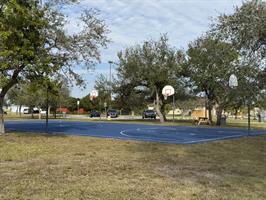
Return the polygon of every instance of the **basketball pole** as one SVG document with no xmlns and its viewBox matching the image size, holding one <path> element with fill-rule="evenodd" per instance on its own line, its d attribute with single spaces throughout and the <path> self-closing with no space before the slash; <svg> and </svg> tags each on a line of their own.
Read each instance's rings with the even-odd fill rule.
<svg viewBox="0 0 266 200">
<path fill-rule="evenodd" d="M 173 124 L 174 122 L 174 116 L 175 108 L 175 104 L 174 101 L 175 103 L 175 98 L 173 94 Z"/>
</svg>

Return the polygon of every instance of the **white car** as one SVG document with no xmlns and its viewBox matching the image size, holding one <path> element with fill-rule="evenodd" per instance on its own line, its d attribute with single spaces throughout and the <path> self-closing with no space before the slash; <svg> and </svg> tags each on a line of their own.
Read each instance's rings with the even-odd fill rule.
<svg viewBox="0 0 266 200">
<path fill-rule="evenodd" d="M 23 114 L 30 114 L 30 109 L 28 108 L 24 108 L 23 110 Z"/>
<path fill-rule="evenodd" d="M 46 114 L 46 111 L 45 110 L 41 110 L 41 112 L 40 113 L 44 115 Z"/>
</svg>

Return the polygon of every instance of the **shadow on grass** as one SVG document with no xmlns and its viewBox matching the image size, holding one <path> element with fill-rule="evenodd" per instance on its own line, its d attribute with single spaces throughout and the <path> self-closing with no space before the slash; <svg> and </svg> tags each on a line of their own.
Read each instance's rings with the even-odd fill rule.
<svg viewBox="0 0 266 200">
<path fill-rule="evenodd" d="M 69 136 L 62 133 L 50 133 L 38 132 L 40 133 L 36 132 L 32 132 L 20 131 L 6 131 L 6 134 L 14 134 L 18 136 L 29 137 L 40 137 L 38 136 L 47 137 L 54 137 L 65 138 Z"/>
</svg>

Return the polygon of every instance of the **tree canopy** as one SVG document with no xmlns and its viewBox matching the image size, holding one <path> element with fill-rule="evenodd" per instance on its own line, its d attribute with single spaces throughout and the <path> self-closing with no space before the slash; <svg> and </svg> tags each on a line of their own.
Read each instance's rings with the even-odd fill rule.
<svg viewBox="0 0 266 200">
<path fill-rule="evenodd" d="M 177 93 L 178 94 L 183 93 L 183 83 L 181 77 L 181 64 L 184 60 L 184 55 L 182 51 L 178 51 L 170 46 L 168 43 L 168 39 L 166 35 L 162 35 L 158 41 L 152 40 L 144 42 L 142 45 L 137 45 L 133 47 L 128 48 L 124 51 L 119 52 L 118 57 L 119 57 L 118 78 L 118 84 L 120 87 L 127 88 L 127 90 L 120 90 L 128 93 L 123 96 L 127 98 L 138 93 L 148 94 L 143 98 L 154 102 L 156 111 L 160 118 L 161 123 L 165 120 L 165 115 L 164 110 L 166 102 L 164 101 L 161 92 L 164 86 L 169 84 L 176 88 Z"/>
<path fill-rule="evenodd" d="M 4 97 L 11 88 L 20 81 L 36 79 L 40 77 L 45 77 L 56 78 L 56 74 L 62 74 L 71 80 L 75 80 L 79 85 L 83 81 L 74 69 L 77 64 L 82 65 L 86 68 L 92 67 L 96 62 L 100 61 L 100 48 L 106 46 L 108 42 L 107 36 L 108 30 L 104 22 L 98 18 L 98 13 L 93 10 L 85 10 L 82 14 L 80 18 L 82 22 L 82 26 L 80 31 L 71 35 L 67 34 L 65 30 L 66 16 L 60 9 L 60 5 L 73 2 L 77 1 L 65 1 L 61 0 L 55 1 L 48 1 L 42 5 L 37 0 L 12 0 L 8 1 L 1 1 L 0 6 L 0 100 L 0 133 L 4 132 L 2 108 Z"/>
<path fill-rule="evenodd" d="M 229 15 L 225 14 L 220 15 L 217 22 L 214 26 L 214 30 L 220 35 L 227 40 L 232 42 L 237 48 L 242 50 L 251 52 L 254 56 L 255 51 L 259 53 L 261 57 L 265 58 L 266 52 L 266 22 L 265 24 L 266 16 L 266 2 L 259 0 L 246 1 L 248 2 L 243 3 L 241 7 L 236 7 L 234 13 Z"/>
</svg>

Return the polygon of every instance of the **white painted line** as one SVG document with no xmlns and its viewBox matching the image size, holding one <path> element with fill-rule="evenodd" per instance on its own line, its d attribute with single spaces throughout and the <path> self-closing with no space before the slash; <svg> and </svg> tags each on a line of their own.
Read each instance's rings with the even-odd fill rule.
<svg viewBox="0 0 266 200">
<path fill-rule="evenodd" d="M 132 139 L 143 140 L 153 141 L 166 142 L 175 142 L 181 144 L 188 144 L 199 143 L 203 142 L 214 141 L 226 139 L 231 138 L 237 138 L 245 136 L 246 135 L 240 134 L 242 135 L 235 135 L 220 137 L 213 138 L 207 139 L 191 140 L 186 142 L 182 142 L 183 139 L 177 140 L 179 139 L 163 139 L 151 137 L 145 137 L 139 136 L 141 137 L 135 136 L 131 136 L 126 134 L 126 132 L 130 131 L 134 131 L 137 129 L 130 129 L 128 130 L 124 130 L 120 132 L 121 135 Z M 193 133 L 189 134 L 192 135 L 192 134 L 197 135 Z"/>
<path fill-rule="evenodd" d="M 241 134 L 241 135 L 228 136 L 215 138 L 209 139 L 195 140 L 194 140 L 187 142 L 182 143 L 184 144 L 196 143 L 201 142 L 214 141 L 221 140 L 229 138 L 237 138 L 245 136 L 246 135 Z"/>
</svg>

